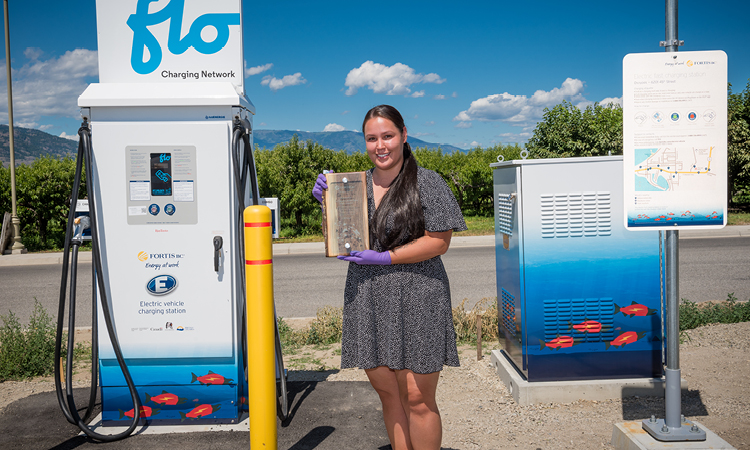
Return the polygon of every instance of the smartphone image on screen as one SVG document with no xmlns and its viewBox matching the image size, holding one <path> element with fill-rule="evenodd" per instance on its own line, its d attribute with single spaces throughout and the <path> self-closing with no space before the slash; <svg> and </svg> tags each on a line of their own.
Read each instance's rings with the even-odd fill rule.
<svg viewBox="0 0 750 450">
<path fill-rule="evenodd" d="M 171 153 L 150 153 L 151 185 L 151 196 L 172 196 L 172 190 L 171 156 Z"/>
</svg>

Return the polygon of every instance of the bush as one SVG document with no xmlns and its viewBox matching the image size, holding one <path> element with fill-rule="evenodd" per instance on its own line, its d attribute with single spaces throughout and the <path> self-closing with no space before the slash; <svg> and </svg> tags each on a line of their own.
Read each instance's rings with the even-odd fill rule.
<svg viewBox="0 0 750 450">
<path fill-rule="evenodd" d="M 0 331 L 0 381 L 11 380 L 16 380 L 52 374 L 54 367 L 55 327 L 51 316 L 47 313 L 37 300 L 27 328 L 22 327 L 14 313 L 10 312 L 8 316 L 0 316 L 4 324 Z"/>
<path fill-rule="evenodd" d="M 330 344 L 340 342 L 341 340 L 343 325 L 343 308 L 339 307 L 326 306 L 317 312 L 317 317 L 306 328 L 296 331 L 291 328 L 282 318 L 278 318 L 278 326 L 281 344 L 284 349 L 293 349 L 303 345 Z"/>
<path fill-rule="evenodd" d="M 481 316 L 482 341 L 497 340 L 499 333 L 496 296 L 492 298 L 484 298 L 475 304 L 473 308 L 467 312 L 464 305 L 468 299 L 463 300 L 460 305 L 452 310 L 454 327 L 456 332 L 456 338 L 458 343 L 476 343 L 477 339 L 476 326 L 477 316 Z"/>
<path fill-rule="evenodd" d="M 680 319 L 679 324 L 680 332 L 709 324 L 722 323 L 736 323 L 750 321 L 750 301 L 742 302 L 738 302 L 733 293 L 729 293 L 727 301 L 716 303 L 710 302 L 706 302 L 698 304 L 682 298 L 679 308 Z"/>
</svg>

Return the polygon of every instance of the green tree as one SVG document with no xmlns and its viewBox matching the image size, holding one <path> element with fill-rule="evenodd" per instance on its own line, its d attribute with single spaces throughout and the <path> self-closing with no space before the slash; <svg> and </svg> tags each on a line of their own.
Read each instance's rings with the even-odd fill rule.
<svg viewBox="0 0 750 450">
<path fill-rule="evenodd" d="M 10 167 L 5 167 L 0 161 L 0 224 L 2 221 L 1 216 L 6 212 L 11 212 L 12 208 L 11 195 L 10 170 Z"/>
<path fill-rule="evenodd" d="M 320 206 L 311 193 L 316 177 L 324 170 L 347 171 L 357 166 L 361 159 L 347 158 L 344 151 L 337 152 L 325 148 L 311 140 L 303 144 L 296 135 L 287 143 L 278 145 L 272 150 L 261 149 L 256 148 L 255 155 L 260 195 L 278 197 L 282 224 L 282 232 L 285 224 L 292 227 L 293 234 L 304 234 L 320 229 Z"/>
<path fill-rule="evenodd" d="M 23 244 L 31 251 L 59 248 L 63 246 L 65 228 L 67 224 L 67 217 L 69 210 L 69 201 L 74 179 L 75 169 L 75 161 L 68 157 L 59 159 L 49 156 L 42 156 L 30 165 L 19 165 L 16 169 L 17 199 L 18 215 L 21 222 Z M 79 193 L 79 199 L 85 195 L 85 183 L 82 181 Z"/>
<path fill-rule="evenodd" d="M 491 164 L 497 162 L 498 155 L 503 155 L 504 160 L 519 159 L 522 149 L 517 145 L 497 146 L 484 149 L 478 147 L 467 152 L 455 152 L 448 154 L 444 154 L 441 149 L 434 150 L 425 148 L 419 148 L 414 151 L 417 160 L 421 166 L 434 171 L 441 175 L 452 190 L 464 214 L 489 216 L 493 214 L 492 198 L 493 194 L 493 178 Z"/>
<path fill-rule="evenodd" d="M 590 156 L 604 156 L 610 153 L 614 155 L 622 154 L 623 148 L 622 115 L 622 106 L 615 104 L 604 106 L 597 103 L 588 106 L 583 110 L 566 101 L 550 109 L 545 109 L 543 120 L 538 123 L 531 138 L 526 145 L 532 157 L 539 158 L 573 157 Z"/>
<path fill-rule="evenodd" d="M 750 79 L 743 92 L 733 93 L 729 83 L 728 92 L 728 185 L 729 190 L 728 195 L 730 206 L 746 209 L 750 208 Z"/>
</svg>

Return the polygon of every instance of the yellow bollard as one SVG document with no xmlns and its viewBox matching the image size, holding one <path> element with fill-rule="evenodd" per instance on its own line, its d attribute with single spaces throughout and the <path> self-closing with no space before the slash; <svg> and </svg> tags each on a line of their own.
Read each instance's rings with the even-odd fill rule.
<svg viewBox="0 0 750 450">
<path fill-rule="evenodd" d="M 245 232 L 245 242 L 247 310 L 248 386 L 248 396 L 250 439 L 251 449 L 277 449 L 276 373 L 272 251 L 271 211 L 267 206 L 254 205 L 246 208 L 244 212 Z"/>
</svg>

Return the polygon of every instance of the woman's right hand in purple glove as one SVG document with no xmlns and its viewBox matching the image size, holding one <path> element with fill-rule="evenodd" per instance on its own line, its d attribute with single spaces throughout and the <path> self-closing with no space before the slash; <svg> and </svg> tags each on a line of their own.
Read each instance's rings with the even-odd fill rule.
<svg viewBox="0 0 750 450">
<path fill-rule="evenodd" d="M 323 198 L 324 190 L 328 189 L 326 175 L 321 173 L 317 178 L 314 186 L 312 190 L 312 194 L 318 201 L 318 202 L 322 204 Z"/>
</svg>

